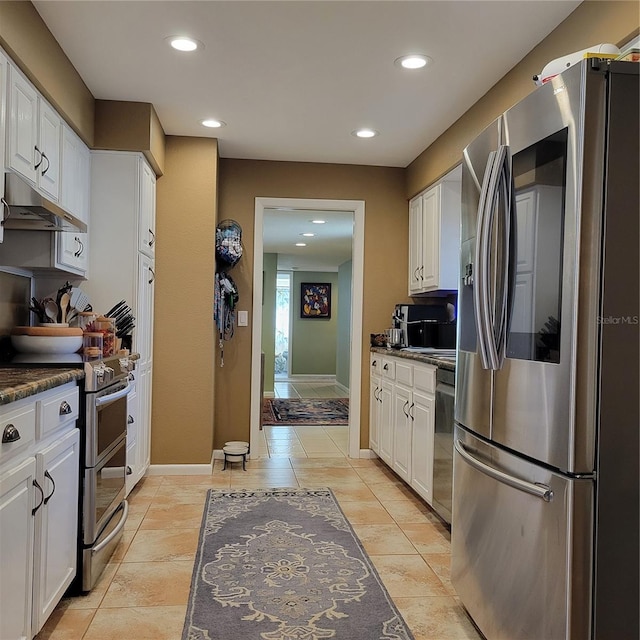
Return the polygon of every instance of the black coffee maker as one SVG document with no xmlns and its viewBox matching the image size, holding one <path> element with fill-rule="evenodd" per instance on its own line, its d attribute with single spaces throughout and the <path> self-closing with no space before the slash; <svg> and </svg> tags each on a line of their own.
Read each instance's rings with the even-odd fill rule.
<svg viewBox="0 0 640 640">
<path fill-rule="evenodd" d="M 401 330 L 401 338 L 400 347 L 425 347 L 437 349 L 456 349 L 456 320 L 450 320 L 450 311 L 446 305 L 432 305 L 398 304 L 395 308 L 393 319 L 393 327 Z"/>
</svg>

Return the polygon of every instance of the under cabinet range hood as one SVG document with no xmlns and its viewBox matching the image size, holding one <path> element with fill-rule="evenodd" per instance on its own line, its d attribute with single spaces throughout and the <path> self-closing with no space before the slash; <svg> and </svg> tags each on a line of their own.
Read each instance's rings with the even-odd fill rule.
<svg viewBox="0 0 640 640">
<path fill-rule="evenodd" d="M 4 218 L 2 224 L 6 230 L 34 230 L 79 232 L 86 233 L 87 228 L 86 224 L 60 207 L 60 206 L 44 197 L 18 175 L 9 171 L 5 176 Z"/>
</svg>

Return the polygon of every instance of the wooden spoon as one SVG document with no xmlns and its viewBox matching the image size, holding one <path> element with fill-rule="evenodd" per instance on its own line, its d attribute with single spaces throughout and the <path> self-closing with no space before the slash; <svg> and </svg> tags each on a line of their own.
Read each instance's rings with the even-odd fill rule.
<svg viewBox="0 0 640 640">
<path fill-rule="evenodd" d="M 69 307 L 70 301 L 70 295 L 67 293 L 63 293 L 60 298 L 60 322 L 65 324 L 66 320 L 67 312 Z"/>
<path fill-rule="evenodd" d="M 50 299 L 46 299 L 44 302 L 44 306 L 46 315 L 51 322 L 57 322 L 58 312 L 58 306 L 54 300 Z"/>
</svg>

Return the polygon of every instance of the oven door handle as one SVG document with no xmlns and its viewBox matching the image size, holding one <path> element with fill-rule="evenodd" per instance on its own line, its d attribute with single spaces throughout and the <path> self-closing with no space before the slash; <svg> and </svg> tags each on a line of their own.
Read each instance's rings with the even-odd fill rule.
<svg viewBox="0 0 640 640">
<path fill-rule="evenodd" d="M 120 532 L 124 526 L 126 522 L 129 508 L 127 499 L 122 502 L 123 506 L 123 510 L 124 512 L 120 522 L 116 527 L 105 539 L 92 549 L 92 554 L 97 554 L 113 540 Z M 117 513 L 117 511 L 113 514 Z"/>
<path fill-rule="evenodd" d="M 95 399 L 95 407 L 101 407 L 107 405 L 127 395 L 131 391 L 131 386 L 127 380 L 126 386 L 121 389 L 111 394 L 99 397 Z"/>
</svg>

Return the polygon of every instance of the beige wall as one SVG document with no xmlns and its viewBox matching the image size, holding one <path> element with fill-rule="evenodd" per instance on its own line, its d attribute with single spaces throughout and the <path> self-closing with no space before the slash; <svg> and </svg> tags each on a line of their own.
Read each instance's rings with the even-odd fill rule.
<svg viewBox="0 0 640 640">
<path fill-rule="evenodd" d="M 255 197 L 261 197 L 364 200 L 365 207 L 364 295 L 361 402 L 361 446 L 368 447 L 368 406 L 369 384 L 368 370 L 369 334 L 380 331 L 389 326 L 394 303 L 407 299 L 407 263 L 406 246 L 408 230 L 407 202 L 404 192 L 404 170 L 396 168 L 220 159 L 219 218 L 233 218 L 242 225 L 244 253 L 242 260 L 234 267 L 232 274 L 240 293 L 239 308 L 252 311 L 252 288 Z M 225 344 L 225 365 L 216 375 L 214 447 L 219 448 L 226 440 L 237 439 L 248 440 L 250 417 L 251 329 L 239 327 L 232 341 Z"/>
<path fill-rule="evenodd" d="M 153 464 L 210 463 L 213 438 L 214 356 L 214 329 L 212 307 L 214 268 L 214 243 L 216 220 L 216 196 L 218 188 L 218 142 L 214 139 L 168 136 L 166 147 L 165 174 L 157 180 L 155 320 L 154 335 L 154 363 L 151 460 Z"/>
<path fill-rule="evenodd" d="M 94 98 L 30 2 L 1 0 L 0 5 L 0 43 L 14 61 L 52 105 L 85 142 L 89 146 L 93 146 L 94 130 Z"/>
<path fill-rule="evenodd" d="M 410 198 L 431 184 L 461 161 L 463 149 L 487 126 L 503 112 L 536 89 L 531 77 L 540 72 L 547 63 L 558 57 L 603 42 L 623 45 L 639 32 L 640 20 L 640 4 L 636 1 L 595 1 L 589 0 L 579 5 L 577 9 L 488 92 L 451 127 L 407 167 L 407 182 L 406 195 Z"/>
</svg>

